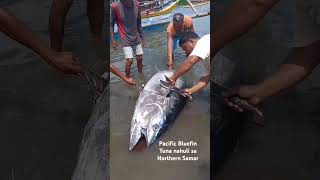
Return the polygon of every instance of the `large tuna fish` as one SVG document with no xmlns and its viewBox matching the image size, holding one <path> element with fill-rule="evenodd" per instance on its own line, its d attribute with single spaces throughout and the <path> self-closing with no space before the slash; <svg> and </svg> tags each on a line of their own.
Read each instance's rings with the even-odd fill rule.
<svg viewBox="0 0 320 180">
<path fill-rule="evenodd" d="M 169 77 L 173 75 L 173 71 L 160 71 L 151 78 L 147 83 L 141 92 L 138 99 L 136 103 L 135 109 L 131 124 L 130 139 L 130 143 L 129 150 L 131 151 L 137 144 L 142 137 L 144 137 L 148 146 L 152 144 L 160 135 L 164 133 L 168 126 L 170 124 L 174 121 L 183 108 L 186 103 L 186 98 L 179 93 L 171 90 L 167 88 L 161 86 L 160 81 L 161 80 L 165 81 L 165 76 Z M 178 79 L 176 83 L 176 87 L 181 88 L 183 84 L 183 80 Z"/>
</svg>

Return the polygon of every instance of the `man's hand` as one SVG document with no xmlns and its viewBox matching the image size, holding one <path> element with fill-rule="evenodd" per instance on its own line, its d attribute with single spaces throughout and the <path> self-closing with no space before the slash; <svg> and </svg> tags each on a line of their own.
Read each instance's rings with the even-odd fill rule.
<svg viewBox="0 0 320 180">
<path fill-rule="evenodd" d="M 189 95 L 191 96 L 193 92 L 192 92 L 191 88 L 186 88 L 185 90 L 184 88 L 184 93 L 182 93 L 186 96 L 190 96 Z"/>
<path fill-rule="evenodd" d="M 231 90 L 224 93 L 226 103 L 231 107 L 236 110 L 240 112 L 245 111 L 240 106 L 230 101 L 230 98 L 237 96 L 241 98 L 246 99 L 250 104 L 254 106 L 258 106 L 261 102 L 261 100 L 257 95 L 257 91 L 258 87 L 255 85 L 245 85 L 243 86 L 239 86 L 231 89 Z"/>
<path fill-rule="evenodd" d="M 147 45 L 146 44 L 144 40 L 141 40 L 141 45 L 143 48 Z"/>
<path fill-rule="evenodd" d="M 192 96 L 191 95 L 193 92 L 191 88 L 187 88 L 185 89 L 184 89 L 182 94 L 181 95 L 185 97 L 188 97 L 190 101 L 191 99 L 192 101 Z"/>
<path fill-rule="evenodd" d="M 77 64 L 76 59 L 73 53 L 71 52 L 54 52 L 48 59 L 48 64 L 62 72 L 66 74 L 77 74 L 81 72 L 83 72 L 83 70 L 82 66 L 78 63 Z"/>
<path fill-rule="evenodd" d="M 114 40 L 112 40 L 112 46 L 114 50 L 117 50 L 118 49 L 118 45 L 116 41 Z"/>
<path fill-rule="evenodd" d="M 165 79 L 170 83 L 170 84 L 174 86 L 176 82 L 171 78 L 173 77 L 169 77 Z"/>
<path fill-rule="evenodd" d="M 131 85 L 135 85 L 136 84 L 133 78 L 125 78 L 124 80 L 127 84 Z"/>
</svg>

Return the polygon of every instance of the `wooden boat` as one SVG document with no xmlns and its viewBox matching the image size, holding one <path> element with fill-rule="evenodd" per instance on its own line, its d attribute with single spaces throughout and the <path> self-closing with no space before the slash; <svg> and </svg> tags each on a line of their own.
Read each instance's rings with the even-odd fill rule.
<svg viewBox="0 0 320 180">
<path fill-rule="evenodd" d="M 152 17 L 160 16 L 170 14 L 177 6 L 180 0 L 173 1 L 173 0 L 162 0 L 158 1 L 153 1 L 147 4 L 146 5 L 143 1 L 141 4 L 142 10 L 142 19 L 144 19 Z M 155 5 L 150 8 L 146 8 L 146 6 L 151 5 Z"/>
<path fill-rule="evenodd" d="M 162 18 L 161 16 L 157 16 L 145 19 L 142 19 L 142 27 L 145 28 L 152 26 L 154 26 L 165 25 L 169 23 L 171 19 L 170 20 L 172 12 L 172 11 L 168 14 L 162 15 Z M 186 14 L 192 18 L 196 18 L 210 15 L 210 7 L 208 11 L 204 12 L 198 12 L 195 7 L 190 1 L 189 3 L 189 8 L 191 8 L 193 13 L 189 14 L 189 13 Z M 205 2 L 203 3 L 202 3 L 198 6 L 209 6 L 210 4 L 210 2 Z"/>
<path fill-rule="evenodd" d="M 169 19 L 172 13 L 176 8 L 180 0 L 172 1 L 174 0 L 169 0 L 165 1 L 153 1 L 159 3 L 159 5 L 155 7 L 153 7 L 149 9 L 142 9 L 142 28 L 147 27 L 168 22 L 171 20 Z M 142 8 L 144 7 L 142 4 Z"/>
<path fill-rule="evenodd" d="M 170 20 L 173 11 L 175 10 L 180 0 L 154 0 L 152 1 L 141 1 L 140 4 L 142 8 L 142 20 L 142 26 L 144 29 L 152 27 L 157 27 L 161 25 L 165 25 L 169 23 L 171 19 Z M 210 15 L 210 12 L 206 12 L 204 13 L 196 13 L 190 16 L 193 18 L 201 17 L 205 16 Z M 115 33 L 119 32 L 118 31 L 117 27 L 114 28 Z"/>
<path fill-rule="evenodd" d="M 168 1 L 163 3 L 164 7 L 164 8 L 157 12 L 153 12 L 148 14 L 144 13 L 147 11 L 143 11 L 142 18 L 142 27 L 144 28 L 152 26 L 163 25 L 167 24 L 170 22 L 170 18 L 172 13 L 176 8 L 180 0 L 172 1 L 168 0 Z M 194 6 L 190 1 L 186 0 L 189 4 L 189 8 L 191 7 L 194 13 L 194 14 L 189 16 L 192 18 L 196 18 L 205 16 L 210 15 L 210 10 L 207 12 L 198 13 Z M 198 4 L 198 6 L 208 6 L 210 3 L 210 1 L 206 1 L 208 2 L 203 2 Z"/>
</svg>

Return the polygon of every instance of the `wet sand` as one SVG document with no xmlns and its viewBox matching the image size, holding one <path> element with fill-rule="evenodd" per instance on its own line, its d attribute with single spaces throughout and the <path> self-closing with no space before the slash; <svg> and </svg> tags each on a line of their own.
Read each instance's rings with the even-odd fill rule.
<svg viewBox="0 0 320 180">
<path fill-rule="evenodd" d="M 200 179 L 210 179 L 210 124 L 209 117 L 210 107 L 208 99 L 209 97 L 209 88 L 202 92 L 194 95 L 192 102 L 188 102 L 175 122 L 160 139 L 162 141 L 177 141 L 181 140 L 186 141 L 195 141 L 199 144 L 197 146 L 199 161 L 157 161 L 157 155 L 166 156 L 159 153 L 159 147 L 157 142 L 142 152 L 129 152 L 129 139 L 130 127 L 136 101 L 138 97 L 138 93 L 134 87 L 130 87 L 111 75 L 110 94 L 110 153 L 110 179 L 130 179 L 134 180 L 143 179 L 152 179 L 156 180 L 165 179 L 187 180 Z M 146 32 L 145 36 L 147 45 L 144 49 L 144 73 L 145 77 L 141 77 L 137 72 L 136 67 L 136 63 L 133 64 L 132 69 L 133 76 L 140 81 L 146 81 L 157 72 L 155 65 L 159 70 L 166 69 L 166 31 L 160 29 L 160 31 Z M 195 19 L 195 28 L 197 33 L 202 36 L 210 32 L 209 16 L 203 18 Z M 115 53 L 112 49 L 111 54 L 111 61 L 122 70 L 124 69 L 124 59 L 121 51 Z M 202 66 L 197 66 L 197 68 L 186 76 L 188 86 L 199 79 Z M 176 66 L 184 60 L 185 55 L 179 47 L 175 52 Z"/>
<path fill-rule="evenodd" d="M 91 113 L 93 104 L 88 95 L 86 82 L 76 77 L 66 76 L 50 68 L 39 59 L 34 53 L 0 34 L 0 100 L 0 111 L 1 117 L 0 140 L 2 144 L 0 151 L 0 179 L 11 179 L 13 174 L 15 179 L 36 180 L 64 180 L 71 179 L 76 163 L 83 131 Z M 86 13 L 86 1 L 75 1 L 67 18 L 65 37 L 65 49 L 74 51 L 82 63 L 93 66 L 93 70 L 99 73 L 105 70 L 106 65 L 105 52 L 107 48 L 101 43 L 96 43 L 91 40 Z M 10 9 L 15 15 L 21 19 L 48 43 L 48 34 L 47 25 L 49 9 L 51 0 L 9 1 L 0 1 L 0 5 Z"/>
<path fill-rule="evenodd" d="M 319 99 L 320 72 L 318 67 L 311 76 L 300 85 L 281 95 L 273 98 L 267 101 L 263 109 L 265 114 L 266 126 L 262 128 L 254 126 L 247 125 L 236 149 L 222 168 L 215 180 L 232 180 L 236 179 L 241 180 L 281 180 L 285 179 L 300 180 L 312 180 L 320 178 L 320 146 L 319 142 L 320 136 L 319 122 L 320 116 L 318 103 Z M 291 16 L 294 11 L 293 6 L 291 1 L 287 0 L 282 2 L 276 6 L 258 26 L 247 35 L 240 40 L 236 41 L 225 49 L 224 55 L 237 62 L 241 68 L 242 73 L 241 77 L 241 81 L 249 83 L 253 83 L 258 82 L 272 72 L 283 61 L 292 45 L 293 21 Z M 221 11 L 226 3 L 217 2 Z"/>
</svg>

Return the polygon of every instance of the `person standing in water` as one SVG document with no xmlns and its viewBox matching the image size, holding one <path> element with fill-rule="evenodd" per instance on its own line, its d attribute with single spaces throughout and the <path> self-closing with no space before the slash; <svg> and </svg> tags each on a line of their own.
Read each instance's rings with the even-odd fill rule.
<svg viewBox="0 0 320 180">
<path fill-rule="evenodd" d="M 121 45 L 126 59 L 125 72 L 127 77 L 130 78 L 130 72 L 134 54 L 135 52 L 137 62 L 138 72 L 142 73 L 143 64 L 142 59 L 143 51 L 142 47 L 143 41 L 143 36 L 141 22 L 141 16 L 140 5 L 138 1 L 134 0 L 119 0 L 112 3 L 111 12 L 111 17 L 110 38 L 112 43 L 112 47 L 116 50 L 118 45 L 114 37 L 114 27 L 116 23 L 118 28 L 118 33 L 120 37 Z"/>
<path fill-rule="evenodd" d="M 187 16 L 184 15 L 180 13 L 177 13 L 173 15 L 173 19 L 172 22 L 170 22 L 167 28 L 167 65 L 169 70 L 172 70 L 173 68 L 174 61 L 172 60 L 174 59 L 173 52 L 177 47 L 179 39 L 185 32 L 194 32 L 193 22 L 191 17 Z"/>
<path fill-rule="evenodd" d="M 62 51 L 63 49 L 63 41 L 64 29 L 66 18 L 72 4 L 73 4 L 74 0 L 52 0 L 49 17 L 49 26 L 48 24 L 49 29 L 51 48 L 55 49 L 57 51 Z M 104 18 L 105 9 L 104 4 L 104 0 L 87 0 L 87 14 L 90 25 L 90 28 L 93 35 L 97 37 L 101 37 Z"/>
</svg>

